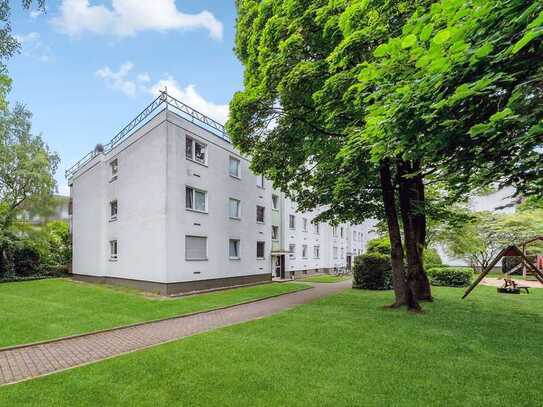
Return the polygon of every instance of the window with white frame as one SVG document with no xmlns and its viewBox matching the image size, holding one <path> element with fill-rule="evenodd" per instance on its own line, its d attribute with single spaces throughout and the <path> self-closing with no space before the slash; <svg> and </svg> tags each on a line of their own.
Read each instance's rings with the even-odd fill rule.
<svg viewBox="0 0 543 407">
<path fill-rule="evenodd" d="M 207 164 L 207 152 L 206 154 L 207 147 L 205 144 L 192 138 L 188 136 L 186 138 L 186 158 L 190 160 L 195 161 L 202 164 Z"/>
<path fill-rule="evenodd" d="M 356 241 L 357 239 L 357 232 L 355 231 L 353 231 L 353 240 Z"/>
<path fill-rule="evenodd" d="M 289 228 L 291 229 L 295 229 L 295 215 L 289 215 Z"/>
<path fill-rule="evenodd" d="M 340 229 L 340 237 L 343 238 L 344 236 L 344 229 L 342 226 Z"/>
<path fill-rule="evenodd" d="M 264 259 L 265 257 L 265 242 L 263 241 L 257 241 L 256 251 L 256 255 L 257 259 Z"/>
<path fill-rule="evenodd" d="M 305 243 L 303 246 L 302 244 L 302 258 L 306 259 L 307 257 L 307 251 L 308 247 Z"/>
<path fill-rule="evenodd" d="M 229 198 L 229 217 L 235 219 L 240 219 L 241 217 L 240 200 L 235 199 L 233 198 Z"/>
<path fill-rule="evenodd" d="M 240 178 L 240 160 L 234 157 L 230 156 L 229 159 L 229 175 L 236 178 Z"/>
<path fill-rule="evenodd" d="M 344 257 L 344 248 L 341 248 L 341 257 L 339 258 L 343 259 Z"/>
<path fill-rule="evenodd" d="M 110 260 L 117 260 L 118 258 L 118 244 L 117 240 L 112 240 L 109 242 L 110 248 Z"/>
<path fill-rule="evenodd" d="M 332 230 L 333 237 L 337 237 L 337 228 L 338 227 L 334 226 L 333 225 Z"/>
<path fill-rule="evenodd" d="M 186 235 L 185 238 L 185 260 L 207 260 L 207 237 Z"/>
<path fill-rule="evenodd" d="M 110 169 L 111 181 L 113 181 L 117 179 L 118 175 L 118 159 L 114 159 L 108 164 L 110 165 Z"/>
<path fill-rule="evenodd" d="M 289 258 L 291 259 L 295 259 L 296 257 L 296 245 L 294 244 L 289 244 Z"/>
<path fill-rule="evenodd" d="M 207 192 L 190 187 L 186 185 L 186 208 L 191 210 L 203 212 L 207 212 Z"/>
<path fill-rule="evenodd" d="M 272 240 L 278 240 L 279 238 L 279 226 L 272 225 Z"/>
<path fill-rule="evenodd" d="M 302 223 L 303 221 L 303 231 L 306 232 L 308 231 L 308 220 L 307 218 L 303 218 Z"/>
<path fill-rule="evenodd" d="M 336 259 L 338 258 L 338 247 L 334 246 L 333 249 L 333 258 Z"/>
<path fill-rule="evenodd" d="M 257 175 L 256 185 L 260 188 L 264 188 L 264 176 L 262 175 Z"/>
<path fill-rule="evenodd" d="M 320 246 L 316 245 L 314 247 L 314 258 L 316 259 L 320 258 Z"/>
<path fill-rule="evenodd" d="M 256 207 L 256 221 L 259 223 L 264 223 L 265 217 L 265 207 L 258 205 Z"/>
<path fill-rule="evenodd" d="M 116 200 L 114 200 L 110 202 L 110 220 L 115 220 L 117 219 L 118 211 L 118 201 Z"/>
<path fill-rule="evenodd" d="M 229 258 L 232 259 L 239 259 L 240 257 L 240 240 L 238 239 L 229 239 Z"/>
<path fill-rule="evenodd" d="M 277 210 L 279 209 L 279 196 L 277 195 L 272 195 L 272 209 Z"/>
<path fill-rule="evenodd" d="M 317 223 L 314 223 L 314 233 L 318 235 L 319 233 L 320 235 L 320 229 L 318 221 Z"/>
</svg>

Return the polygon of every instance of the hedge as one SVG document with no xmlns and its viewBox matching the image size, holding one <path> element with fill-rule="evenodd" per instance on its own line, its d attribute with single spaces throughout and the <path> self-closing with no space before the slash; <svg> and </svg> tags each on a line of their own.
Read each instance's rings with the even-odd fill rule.
<svg viewBox="0 0 543 407">
<path fill-rule="evenodd" d="M 361 289 L 380 290 L 387 290 L 392 288 L 392 275 L 389 257 L 376 253 L 372 253 L 355 257 L 353 268 L 353 288 Z"/>
<path fill-rule="evenodd" d="M 435 267 L 427 270 L 428 276 L 432 285 L 438 286 L 455 287 L 464 287 L 469 285 L 473 274 L 472 270 L 467 268 L 451 267 Z"/>
</svg>

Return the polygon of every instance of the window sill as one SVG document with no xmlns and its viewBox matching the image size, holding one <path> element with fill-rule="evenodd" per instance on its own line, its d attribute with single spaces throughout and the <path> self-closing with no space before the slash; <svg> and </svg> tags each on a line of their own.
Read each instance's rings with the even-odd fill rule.
<svg viewBox="0 0 543 407">
<path fill-rule="evenodd" d="M 263 221 L 256 221 L 257 224 L 263 225 L 266 223 Z"/>
<path fill-rule="evenodd" d="M 116 217 L 111 217 L 109 220 L 110 223 L 113 222 L 117 221 L 118 218 Z"/>
<path fill-rule="evenodd" d="M 204 167 L 208 167 L 208 166 L 207 162 L 204 163 L 188 157 L 186 157 L 186 160 L 202 166 Z"/>
<path fill-rule="evenodd" d="M 196 209 L 186 208 L 187 211 L 198 213 L 204 214 L 208 214 L 208 212 L 206 211 L 198 210 Z"/>
<path fill-rule="evenodd" d="M 265 260 L 265 257 L 257 257 L 256 260 Z"/>
<path fill-rule="evenodd" d="M 201 261 L 208 261 L 208 258 L 198 259 L 191 259 L 185 258 L 185 261 L 196 261 L 194 262 Z"/>
<path fill-rule="evenodd" d="M 272 210 L 277 212 L 280 210 L 277 208 L 272 208 Z"/>
<path fill-rule="evenodd" d="M 239 181 L 241 181 L 241 177 L 240 176 L 232 175 L 234 174 L 229 174 L 230 177 Z"/>
<path fill-rule="evenodd" d="M 241 221 L 241 217 L 229 217 L 230 220 L 239 221 Z"/>
<path fill-rule="evenodd" d="M 109 183 L 111 183 L 117 180 L 118 178 L 118 176 L 116 175 L 112 177 L 111 177 L 109 181 Z"/>
<path fill-rule="evenodd" d="M 117 262 L 118 260 L 118 258 L 111 258 L 110 257 L 109 262 Z"/>
<path fill-rule="evenodd" d="M 239 257 L 229 257 L 229 260 L 238 261 L 242 259 Z"/>
<path fill-rule="evenodd" d="M 264 186 L 262 186 L 256 185 L 257 188 L 263 190 L 265 189 Z"/>
</svg>

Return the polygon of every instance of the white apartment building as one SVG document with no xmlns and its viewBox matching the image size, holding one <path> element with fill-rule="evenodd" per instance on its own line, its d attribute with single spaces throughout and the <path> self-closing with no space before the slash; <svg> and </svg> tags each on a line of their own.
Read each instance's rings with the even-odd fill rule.
<svg viewBox="0 0 543 407">
<path fill-rule="evenodd" d="M 322 223 L 312 223 L 316 213 L 299 213 L 294 204 L 262 177 L 251 173 L 248 159 L 237 152 L 227 138 L 223 126 L 166 94 L 162 94 L 105 146 L 99 146 L 66 172 L 71 187 L 73 258 L 72 271 L 75 278 L 91 281 L 117 283 L 163 294 L 204 290 L 269 281 L 273 277 L 288 278 L 310 273 L 328 271 L 336 267 L 349 267 L 354 256 L 362 253 L 371 232 L 371 222 L 361 225 L 340 224 L 335 227 Z"/>
</svg>

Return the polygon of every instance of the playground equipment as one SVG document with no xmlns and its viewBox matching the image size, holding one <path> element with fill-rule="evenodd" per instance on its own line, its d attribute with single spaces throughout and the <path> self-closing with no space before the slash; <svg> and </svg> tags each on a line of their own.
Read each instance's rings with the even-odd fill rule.
<svg viewBox="0 0 543 407">
<path fill-rule="evenodd" d="M 543 241 L 543 236 L 540 236 L 521 243 L 523 250 L 521 250 L 517 245 L 511 245 L 501 250 L 495 258 L 490 263 L 479 275 L 475 281 L 467 288 L 462 298 L 463 299 L 467 297 L 471 292 L 495 266 L 502 258 L 511 257 L 520 257 L 520 265 L 522 266 L 524 275 L 532 274 L 537 280 L 543 284 L 543 271 L 540 267 L 540 259 L 538 259 L 538 264 L 536 265 L 529 260 L 526 255 L 526 246 L 530 243 L 540 240 Z M 504 285 L 498 289 L 498 292 L 507 293 L 520 293 L 520 289 L 525 287 L 518 286 L 511 278 L 511 274 L 516 268 L 516 266 L 513 270 L 509 271 L 505 279 Z"/>
</svg>

